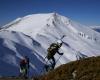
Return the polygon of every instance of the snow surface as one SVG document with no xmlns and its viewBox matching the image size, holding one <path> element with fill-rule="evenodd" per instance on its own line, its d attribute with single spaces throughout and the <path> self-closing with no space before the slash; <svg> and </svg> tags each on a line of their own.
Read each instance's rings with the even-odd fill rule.
<svg viewBox="0 0 100 80">
<path fill-rule="evenodd" d="M 62 64 L 68 63 L 68 62 L 81 59 L 81 58 L 85 58 L 93 56 L 100 56 L 100 33 L 99 33 L 88 27 L 80 24 L 74 21 L 73 21 L 66 17 L 60 15 L 56 13 L 50 13 L 46 14 L 34 14 L 19 18 L 4 26 L 2 28 L 0 31 L 0 71 L 0 75 L 6 75 L 4 76 L 13 75 L 18 75 L 19 73 L 19 63 L 20 59 L 27 55 L 30 59 L 30 65 L 31 67 L 29 72 L 30 75 L 41 74 L 44 72 L 43 69 L 44 63 L 45 65 L 45 61 L 44 59 L 47 54 L 47 49 L 51 43 L 55 42 L 60 39 L 63 35 L 67 35 L 63 38 L 63 45 L 59 51 L 64 53 L 64 54 L 61 58 L 57 53 L 55 56 L 56 60 L 60 57 L 60 58 L 57 63 L 56 66 L 57 67 Z M 8 66 L 8 68 L 5 67 Z"/>
</svg>

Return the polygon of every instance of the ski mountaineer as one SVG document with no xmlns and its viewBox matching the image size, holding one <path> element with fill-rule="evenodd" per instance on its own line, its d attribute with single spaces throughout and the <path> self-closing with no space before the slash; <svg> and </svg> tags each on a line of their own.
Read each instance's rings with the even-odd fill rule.
<svg viewBox="0 0 100 80">
<path fill-rule="evenodd" d="M 25 78 L 29 77 L 26 75 L 28 75 L 29 65 L 29 59 L 26 55 L 20 62 L 20 76 L 24 78 Z"/>
<path fill-rule="evenodd" d="M 62 45 L 62 41 L 60 40 L 58 40 L 57 43 L 52 43 L 48 49 L 47 50 L 48 53 L 46 58 L 49 60 L 51 59 L 52 61 L 53 62 L 51 67 L 53 68 L 51 69 L 54 69 L 56 62 L 54 56 L 57 52 L 59 55 L 63 55 L 63 53 L 60 53 L 59 50 Z M 47 68 L 46 70 L 48 71 Z"/>
</svg>

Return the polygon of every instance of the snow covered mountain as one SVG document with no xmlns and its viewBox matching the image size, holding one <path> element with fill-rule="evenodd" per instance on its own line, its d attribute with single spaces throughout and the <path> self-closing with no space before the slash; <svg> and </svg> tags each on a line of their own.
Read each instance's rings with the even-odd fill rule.
<svg viewBox="0 0 100 80">
<path fill-rule="evenodd" d="M 4 26 L 2 28 L 0 31 L 0 75 L 18 75 L 19 71 L 19 60 L 25 56 L 27 55 L 30 59 L 30 66 L 31 64 L 30 73 L 31 75 L 36 73 L 41 74 L 42 71 L 43 73 L 43 66 L 45 63 L 44 59 L 47 54 L 47 49 L 51 43 L 55 42 L 60 39 L 63 35 L 67 35 L 63 38 L 63 45 L 60 50 L 60 52 L 63 52 L 64 54 L 59 60 L 56 65 L 56 67 L 62 64 L 64 64 L 70 61 L 73 61 L 78 59 L 83 58 L 94 56 L 100 56 L 100 33 L 97 32 L 88 27 L 87 27 L 69 19 L 69 18 L 62 16 L 56 13 L 50 13 L 46 14 L 34 14 L 19 18 Z M 57 53 L 55 56 L 56 60 L 60 57 L 59 56 Z M 9 67 L 6 67 L 7 66 Z"/>
</svg>

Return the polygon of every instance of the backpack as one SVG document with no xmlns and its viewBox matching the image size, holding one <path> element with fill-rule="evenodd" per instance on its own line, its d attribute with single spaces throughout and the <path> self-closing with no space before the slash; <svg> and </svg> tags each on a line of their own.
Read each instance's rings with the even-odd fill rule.
<svg viewBox="0 0 100 80">
<path fill-rule="evenodd" d="M 27 64 L 27 61 L 24 59 L 23 58 L 20 62 L 20 66 L 21 68 L 25 68 Z"/>
<path fill-rule="evenodd" d="M 21 63 L 22 64 L 26 64 L 26 60 L 25 59 L 21 60 L 20 64 Z"/>
<path fill-rule="evenodd" d="M 52 43 L 48 49 L 47 50 L 48 53 L 47 58 L 49 59 L 53 57 L 59 49 L 60 48 L 59 45 L 55 44 L 57 43 Z"/>
</svg>

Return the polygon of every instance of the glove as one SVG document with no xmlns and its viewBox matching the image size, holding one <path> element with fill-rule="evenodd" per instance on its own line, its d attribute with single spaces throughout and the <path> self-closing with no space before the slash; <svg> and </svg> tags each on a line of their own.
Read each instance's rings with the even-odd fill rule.
<svg viewBox="0 0 100 80">
<path fill-rule="evenodd" d="M 60 55 L 63 55 L 65 53 L 60 53 Z"/>
</svg>

